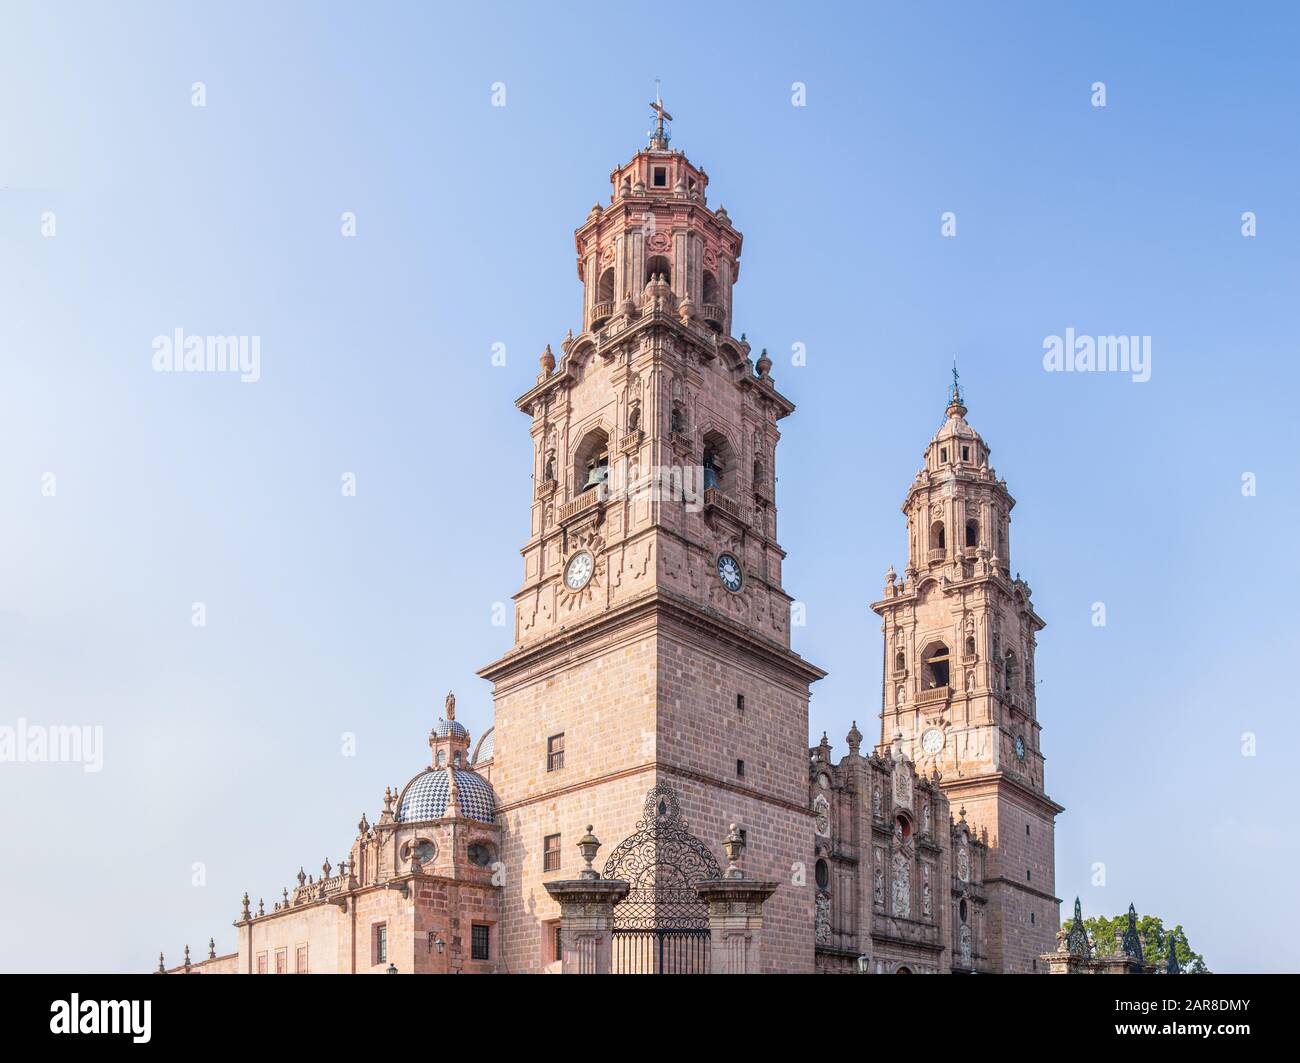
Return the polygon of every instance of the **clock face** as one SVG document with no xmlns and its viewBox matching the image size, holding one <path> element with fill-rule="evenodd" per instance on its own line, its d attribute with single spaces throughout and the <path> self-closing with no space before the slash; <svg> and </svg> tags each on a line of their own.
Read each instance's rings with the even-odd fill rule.
<svg viewBox="0 0 1300 1063">
<path fill-rule="evenodd" d="M 588 551 L 584 550 L 575 554 L 569 561 L 565 571 L 565 584 L 571 590 L 576 591 L 581 589 L 590 581 L 594 568 L 594 560 L 592 554 Z"/>
<path fill-rule="evenodd" d="M 941 731 L 934 728 L 930 728 L 925 731 L 922 736 L 922 748 L 925 753 L 932 755 L 938 753 L 942 748 L 944 744 L 944 737 Z"/>
<path fill-rule="evenodd" d="M 742 587 L 743 579 L 740 564 L 734 556 L 728 553 L 723 553 L 718 557 L 717 566 L 719 578 L 726 589 L 733 593 L 738 593 Z"/>
<path fill-rule="evenodd" d="M 1021 736 L 1017 735 L 1014 742 L 1015 753 L 1018 759 L 1022 761 L 1025 759 L 1025 744 L 1023 739 Z"/>
</svg>

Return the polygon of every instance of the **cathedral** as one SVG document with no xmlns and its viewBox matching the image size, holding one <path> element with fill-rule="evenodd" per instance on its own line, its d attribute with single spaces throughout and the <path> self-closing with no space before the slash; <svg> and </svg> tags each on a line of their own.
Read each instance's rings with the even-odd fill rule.
<svg viewBox="0 0 1300 1063">
<path fill-rule="evenodd" d="M 734 334 L 732 306 L 743 241 L 723 206 L 709 206 L 707 173 L 669 144 L 668 115 L 658 100 L 650 143 L 612 173 L 609 204 L 593 206 L 575 233 L 582 327 L 542 354 L 537 378 L 515 404 L 528 419 L 533 460 L 512 646 L 477 674 L 493 687 L 494 725 L 474 741 L 448 697 L 409 780 L 359 821 L 345 857 L 297 871 L 295 888 L 241 902 L 233 951 L 185 958 L 160 973 L 1043 973 L 1056 946 L 1060 904 L 1054 893 L 1054 818 L 1063 809 L 1046 795 L 1034 679 L 1035 638 L 1042 627 L 1027 583 L 1011 573 L 1010 496 L 956 386 L 903 501 L 909 554 L 901 577 L 891 566 L 880 598 L 883 693 L 879 740 L 866 748 L 855 723 L 838 757 L 826 735 L 809 749 L 809 688 L 827 673 L 791 649 L 791 596 L 784 587 L 775 488 L 782 423 L 796 408 L 777 388 L 770 359 Z"/>
</svg>

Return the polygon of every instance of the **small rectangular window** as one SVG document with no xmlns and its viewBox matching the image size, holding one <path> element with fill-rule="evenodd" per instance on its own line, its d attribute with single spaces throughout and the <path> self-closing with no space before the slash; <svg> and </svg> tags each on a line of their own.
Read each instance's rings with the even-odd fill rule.
<svg viewBox="0 0 1300 1063">
<path fill-rule="evenodd" d="M 565 737 L 563 733 L 547 738 L 547 753 L 546 770 L 550 772 L 559 770 L 564 767 L 564 741 Z"/>
<path fill-rule="evenodd" d="M 471 928 L 471 960 L 488 960 L 490 956 L 490 926 L 481 924 L 473 924 Z"/>
<path fill-rule="evenodd" d="M 736 705 L 738 712 L 744 713 L 745 707 L 745 695 L 737 693 L 736 698 Z"/>
<path fill-rule="evenodd" d="M 560 870 L 561 865 L 561 853 L 560 849 L 561 835 L 555 834 L 544 837 L 543 858 L 543 871 L 550 871 Z"/>
<path fill-rule="evenodd" d="M 562 960 L 563 956 L 562 929 L 562 925 L 558 922 L 554 924 L 553 935 L 554 960 Z"/>
<path fill-rule="evenodd" d="M 280 975 L 288 973 L 287 948 L 276 950 L 275 957 L 275 974 Z"/>
<path fill-rule="evenodd" d="M 947 448 L 941 448 L 941 461 L 945 463 L 948 461 L 948 453 Z"/>
<path fill-rule="evenodd" d="M 300 974 L 308 974 L 308 946 L 304 944 L 296 947 L 296 958 L 295 973 Z"/>
<path fill-rule="evenodd" d="M 655 167 L 653 173 L 653 185 L 656 187 L 666 187 L 667 183 L 666 171 L 666 167 Z"/>
<path fill-rule="evenodd" d="M 745 762 L 739 758 L 736 762 L 736 771 L 737 777 L 743 778 L 745 775 Z"/>
<path fill-rule="evenodd" d="M 257 973 L 263 975 L 268 974 L 268 953 L 262 952 L 257 955 Z"/>
<path fill-rule="evenodd" d="M 372 965 L 380 964 L 388 962 L 387 945 L 387 930 L 386 923 L 376 924 L 373 930 L 372 959 Z"/>
</svg>

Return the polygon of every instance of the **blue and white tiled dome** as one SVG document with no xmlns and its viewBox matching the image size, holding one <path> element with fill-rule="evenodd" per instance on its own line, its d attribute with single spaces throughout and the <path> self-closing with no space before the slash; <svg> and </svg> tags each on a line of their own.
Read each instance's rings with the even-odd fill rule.
<svg viewBox="0 0 1300 1063">
<path fill-rule="evenodd" d="M 450 720 L 439 718 L 433 730 L 434 737 L 443 737 L 454 736 L 462 738 L 468 742 L 470 735 L 468 731 L 464 726 L 454 719 Z"/>
<path fill-rule="evenodd" d="M 494 755 L 494 727 L 488 729 L 480 739 L 471 763 L 475 765 L 492 760 Z"/>
<path fill-rule="evenodd" d="M 446 812 L 449 787 L 446 768 L 440 769 L 428 769 L 408 783 L 396 814 L 396 819 L 403 823 L 440 819 Z M 489 784 L 476 773 L 466 770 L 454 770 L 461 814 L 468 818 L 485 823 L 493 823 L 495 818 L 495 796 Z"/>
</svg>

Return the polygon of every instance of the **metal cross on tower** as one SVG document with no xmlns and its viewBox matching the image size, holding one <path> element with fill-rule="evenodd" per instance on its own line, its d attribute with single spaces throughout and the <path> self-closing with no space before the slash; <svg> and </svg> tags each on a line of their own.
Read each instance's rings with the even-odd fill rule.
<svg viewBox="0 0 1300 1063">
<path fill-rule="evenodd" d="M 649 104 L 650 108 L 656 115 L 656 123 L 654 132 L 652 136 L 652 146 L 662 148 L 667 146 L 668 138 L 664 126 L 665 120 L 672 122 L 672 115 L 667 112 L 662 100 L 659 79 L 656 79 L 656 99 Z"/>
</svg>

